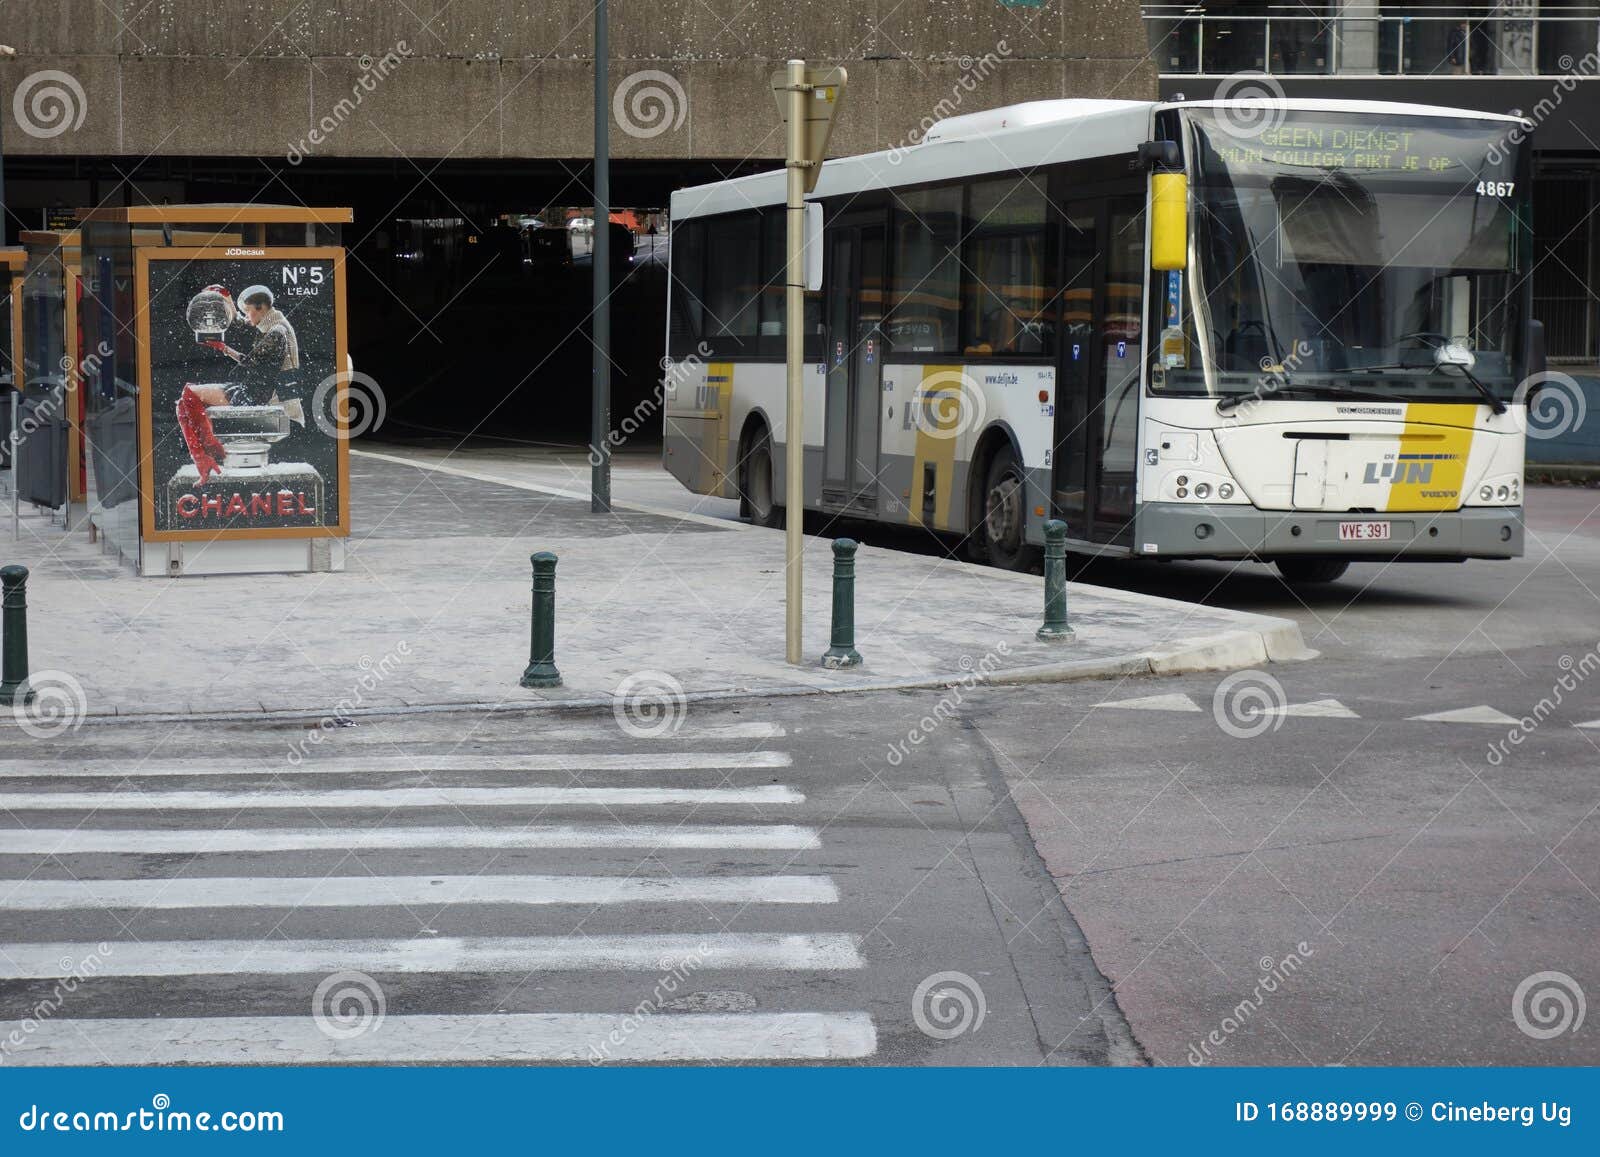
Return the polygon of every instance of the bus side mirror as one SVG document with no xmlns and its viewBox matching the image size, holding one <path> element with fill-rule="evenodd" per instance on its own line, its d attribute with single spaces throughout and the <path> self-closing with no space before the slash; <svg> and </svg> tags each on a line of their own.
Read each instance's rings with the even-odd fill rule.
<svg viewBox="0 0 1600 1157">
<path fill-rule="evenodd" d="M 1526 369 L 1526 378 L 1537 380 L 1542 382 L 1547 371 L 1547 362 L 1545 328 L 1541 320 L 1530 320 L 1528 325 Z"/>
<path fill-rule="evenodd" d="M 1187 176 L 1182 173 L 1156 173 L 1152 175 L 1151 207 L 1151 269 L 1163 271 L 1184 270 L 1187 262 Z"/>
</svg>

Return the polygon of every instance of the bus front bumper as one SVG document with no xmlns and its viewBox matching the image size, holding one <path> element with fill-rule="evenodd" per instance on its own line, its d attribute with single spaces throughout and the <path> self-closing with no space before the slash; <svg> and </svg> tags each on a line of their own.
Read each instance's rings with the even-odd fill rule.
<svg viewBox="0 0 1600 1157">
<path fill-rule="evenodd" d="M 1139 508 L 1133 553 L 1163 558 L 1266 559 L 1299 555 L 1409 559 L 1513 558 L 1524 552 L 1523 514 L 1520 507 L 1467 508 L 1448 512 L 1404 512 L 1365 514 L 1307 511 L 1263 511 L 1249 506 L 1217 506 L 1183 503 L 1146 503 Z M 1388 522 L 1391 536 L 1386 540 L 1340 540 L 1340 522 Z"/>
</svg>

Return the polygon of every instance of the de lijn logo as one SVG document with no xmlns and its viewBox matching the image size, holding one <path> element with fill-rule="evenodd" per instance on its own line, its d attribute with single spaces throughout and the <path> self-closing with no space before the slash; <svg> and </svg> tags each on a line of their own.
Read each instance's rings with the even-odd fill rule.
<svg viewBox="0 0 1600 1157">
<path fill-rule="evenodd" d="M 1455 461 L 1459 455 L 1449 454 L 1433 455 L 1401 455 L 1398 459 L 1379 462 L 1368 462 L 1365 467 L 1364 482 L 1369 485 L 1385 482 L 1395 484 L 1428 484 L 1432 482 L 1435 461 Z"/>
</svg>

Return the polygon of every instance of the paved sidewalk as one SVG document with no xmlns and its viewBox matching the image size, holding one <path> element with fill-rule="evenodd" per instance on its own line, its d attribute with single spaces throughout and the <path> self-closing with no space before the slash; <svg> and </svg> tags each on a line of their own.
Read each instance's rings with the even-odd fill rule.
<svg viewBox="0 0 1600 1157">
<path fill-rule="evenodd" d="M 21 544 L 3 546 L 4 559 L 29 565 L 31 662 L 36 684 L 80 685 L 88 716 L 302 713 L 311 715 L 474 705 L 500 707 L 607 705 L 627 679 L 638 695 L 762 695 L 948 683 L 981 677 L 991 681 L 1057 679 L 1247 666 L 1306 655 L 1294 623 L 1087 586 L 1069 587 L 1076 639 L 1053 646 L 1033 640 L 1042 605 L 1042 579 L 897 551 L 862 548 L 857 565 L 857 646 L 867 660 L 863 668 L 832 673 L 817 663 L 828 642 L 830 541 L 807 539 L 806 666 L 783 663 L 783 534 L 708 515 L 625 506 L 635 489 L 659 494 L 658 478 L 636 487 L 619 471 L 616 513 L 592 515 L 585 500 L 526 483 L 506 484 L 465 458 L 423 469 L 390 450 L 357 453 L 352 459 L 353 525 L 346 572 L 334 574 L 136 580 L 81 533 L 67 535 L 41 518 L 25 519 Z M 534 693 L 517 685 L 528 656 L 531 551 L 558 553 L 557 660 L 565 686 Z"/>
</svg>

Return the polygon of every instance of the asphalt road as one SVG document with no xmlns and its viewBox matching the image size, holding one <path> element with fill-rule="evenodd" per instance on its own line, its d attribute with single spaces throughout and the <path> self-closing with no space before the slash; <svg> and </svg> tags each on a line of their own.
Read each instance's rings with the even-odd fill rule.
<svg viewBox="0 0 1600 1157">
<path fill-rule="evenodd" d="M 611 719 L 437 716 L 365 721 L 310 746 L 297 726 L 88 727 L 41 747 L 11 732 L 0 742 L 1 1018 L 24 1027 L 0 1035 L 5 1064 L 123 1061 L 822 1061 L 889 1064 L 1600 1064 L 1600 1036 L 1578 1019 L 1600 987 L 1600 725 L 1600 674 L 1596 491 L 1532 492 L 1529 557 L 1505 564 L 1363 566 L 1315 593 L 1289 592 L 1264 567 L 1092 565 L 1090 580 L 1297 618 L 1320 659 L 1234 675 L 690 705 L 674 735 L 639 739 Z"/>
</svg>

